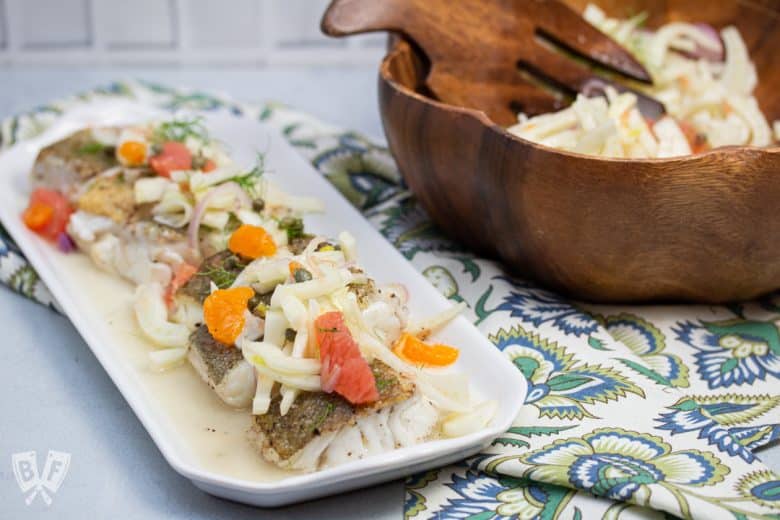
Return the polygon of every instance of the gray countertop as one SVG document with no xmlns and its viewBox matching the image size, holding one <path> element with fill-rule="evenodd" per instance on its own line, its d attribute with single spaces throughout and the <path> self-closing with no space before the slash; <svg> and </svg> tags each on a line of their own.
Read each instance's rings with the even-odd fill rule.
<svg viewBox="0 0 780 520">
<path fill-rule="evenodd" d="M 0 352 L 0 377 L 4 388 L 0 395 L 0 512 L 1 518 L 81 518 L 88 514 L 97 518 L 149 519 L 164 518 L 353 518 L 401 518 L 403 491 L 400 481 L 291 507 L 272 510 L 260 510 L 218 499 L 201 492 L 170 468 L 80 336 L 65 318 L 8 290 L 0 289 L 0 327 L 6 337 Z M 120 78 L 143 78 L 175 86 L 187 86 L 229 94 L 243 101 L 275 100 L 288 103 L 332 123 L 378 138 L 382 135 L 376 100 L 376 71 L 374 67 L 328 67 L 317 68 L 275 67 L 254 70 L 229 68 L 60 68 L 0 67 L 0 118 Z M 11 469 L 11 453 L 37 449 L 39 466 L 50 449 L 72 453 L 71 465 L 66 480 L 48 509 L 38 500 L 26 506 Z M 780 447 L 776 446 L 759 454 L 773 468 L 780 471 Z"/>
</svg>

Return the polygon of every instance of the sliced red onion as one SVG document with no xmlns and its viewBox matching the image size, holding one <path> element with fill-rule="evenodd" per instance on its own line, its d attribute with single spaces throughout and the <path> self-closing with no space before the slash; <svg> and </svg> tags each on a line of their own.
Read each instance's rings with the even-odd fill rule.
<svg viewBox="0 0 780 520">
<path fill-rule="evenodd" d="M 64 253 L 69 253 L 76 250 L 76 246 L 74 242 L 66 232 L 62 232 L 58 234 L 56 240 L 57 246 L 60 251 Z"/>
<path fill-rule="evenodd" d="M 198 233 L 204 215 L 209 204 L 214 198 L 225 194 L 232 193 L 237 198 L 237 209 L 244 207 L 252 208 L 252 200 L 245 191 L 237 183 L 230 181 L 222 184 L 210 190 L 198 203 L 193 210 L 188 229 L 188 245 L 196 257 L 200 257 L 200 249 Z"/>
<path fill-rule="evenodd" d="M 712 62 L 723 62 L 725 59 L 725 47 L 721 37 L 719 31 L 709 24 L 701 23 L 695 23 L 694 25 L 707 37 L 717 43 L 719 48 L 717 50 L 705 47 L 697 43 L 694 51 L 687 51 L 675 49 L 678 52 L 692 59 L 701 59 Z"/>
<path fill-rule="evenodd" d="M 327 393 L 331 393 L 334 389 L 337 382 L 338 382 L 341 370 L 341 365 L 336 365 L 332 371 L 329 378 L 321 381 L 322 390 Z"/>
</svg>

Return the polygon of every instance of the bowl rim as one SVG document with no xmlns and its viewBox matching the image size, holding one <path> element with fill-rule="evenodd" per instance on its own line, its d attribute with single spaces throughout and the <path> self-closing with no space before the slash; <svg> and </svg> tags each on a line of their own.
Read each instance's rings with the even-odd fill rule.
<svg viewBox="0 0 780 520">
<path fill-rule="evenodd" d="M 408 88 L 395 79 L 390 68 L 390 63 L 406 50 L 416 55 L 418 51 L 402 36 L 391 39 L 388 51 L 381 61 L 379 71 L 380 79 L 386 82 L 395 90 L 401 94 L 415 99 L 434 108 L 462 114 L 473 118 L 500 136 L 525 146 L 529 146 L 544 153 L 552 153 L 575 159 L 583 159 L 606 163 L 662 165 L 668 164 L 693 163 L 710 159 L 711 157 L 740 155 L 740 151 L 744 156 L 757 154 L 759 158 L 765 156 L 769 159 L 776 157 L 780 160 L 780 144 L 763 147 L 747 145 L 736 145 L 717 147 L 702 153 L 664 158 L 631 158 L 605 157 L 567 151 L 540 144 L 523 138 L 509 132 L 505 128 L 491 120 L 485 112 L 481 110 L 449 104 L 432 98 Z"/>
</svg>

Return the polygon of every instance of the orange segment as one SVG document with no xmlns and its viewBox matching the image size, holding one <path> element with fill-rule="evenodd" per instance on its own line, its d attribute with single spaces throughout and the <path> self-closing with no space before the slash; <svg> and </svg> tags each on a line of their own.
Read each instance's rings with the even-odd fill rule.
<svg viewBox="0 0 780 520">
<path fill-rule="evenodd" d="M 135 141 L 125 141 L 120 146 L 117 152 L 118 157 L 126 164 L 129 166 L 139 166 L 144 164 L 146 160 L 146 147 L 143 143 Z"/>
<path fill-rule="evenodd" d="M 204 173 L 207 173 L 212 171 L 216 169 L 216 164 L 213 160 L 209 159 L 207 159 L 202 168 L 201 168 Z"/>
<path fill-rule="evenodd" d="M 28 228 L 34 231 L 40 231 L 50 222 L 54 214 L 54 209 L 49 205 L 39 202 L 31 202 L 27 209 L 23 212 L 23 221 Z"/>
<path fill-rule="evenodd" d="M 404 332 L 394 348 L 394 353 L 399 357 L 412 364 L 428 366 L 447 366 L 455 362 L 459 355 L 459 350 L 451 346 L 440 344 L 429 345 L 413 335 Z"/>
<path fill-rule="evenodd" d="M 56 240 L 61 233 L 65 232 L 72 210 L 66 197 L 57 191 L 43 188 L 36 188 L 31 195 L 29 204 L 22 216 L 23 220 L 28 227 L 40 235 L 50 240 Z"/>
<path fill-rule="evenodd" d="M 253 297 L 254 291 L 248 287 L 236 287 L 234 288 L 214 291 L 206 299 L 203 306 L 204 320 L 211 335 L 218 341 L 226 345 L 233 345 L 243 329 L 245 322 L 244 312 L 247 308 L 248 301 Z"/>
<path fill-rule="evenodd" d="M 244 224 L 234 231 L 229 240 L 228 246 L 231 251 L 239 255 L 252 259 L 267 256 L 271 256 L 276 253 L 277 247 L 271 235 L 262 227 Z"/>
</svg>

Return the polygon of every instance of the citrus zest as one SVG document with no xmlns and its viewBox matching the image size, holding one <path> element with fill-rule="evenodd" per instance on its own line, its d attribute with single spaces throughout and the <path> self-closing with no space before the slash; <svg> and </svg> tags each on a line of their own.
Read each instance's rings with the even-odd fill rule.
<svg viewBox="0 0 780 520">
<path fill-rule="evenodd" d="M 244 224 L 234 231 L 229 240 L 228 246 L 231 251 L 246 258 L 255 259 L 260 257 L 271 256 L 276 253 L 277 247 L 271 235 L 262 227 Z"/>
<path fill-rule="evenodd" d="M 459 355 L 459 349 L 447 345 L 439 344 L 430 345 L 411 334 L 405 332 L 397 342 L 393 350 L 396 355 L 402 359 L 412 364 L 428 366 L 446 366 L 450 365 L 456 361 Z"/>
<path fill-rule="evenodd" d="M 211 293 L 205 300 L 203 306 L 204 320 L 211 335 L 220 343 L 230 346 L 234 345 L 245 325 L 245 314 L 248 302 L 254 295 L 254 291 L 248 287 L 237 287 L 228 289 L 217 290 Z"/>
</svg>

